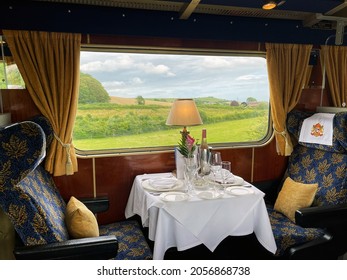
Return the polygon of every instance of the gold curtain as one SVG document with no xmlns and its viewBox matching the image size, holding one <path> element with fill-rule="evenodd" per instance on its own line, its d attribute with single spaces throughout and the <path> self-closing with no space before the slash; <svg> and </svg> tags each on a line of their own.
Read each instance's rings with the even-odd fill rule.
<svg viewBox="0 0 347 280">
<path fill-rule="evenodd" d="M 307 82 L 307 78 L 309 71 L 309 61 L 312 45 L 280 44 L 266 43 L 266 51 L 268 74 L 270 90 L 270 97 L 271 113 L 275 135 L 278 155 L 289 156 L 293 149 L 289 134 L 288 133 L 286 127 L 286 121 L 287 113 L 293 109 L 299 100 L 302 90 Z"/>
<path fill-rule="evenodd" d="M 334 107 L 342 107 L 342 103 L 347 103 L 347 68 L 346 70 L 347 62 L 347 47 L 343 46 L 321 46 L 321 58 L 322 68 L 325 68 L 326 74 L 328 81 L 332 99 Z"/>
<path fill-rule="evenodd" d="M 66 175 L 70 175 L 77 171 L 77 161 L 72 141 L 73 128 L 76 116 L 79 86 L 79 72 L 80 56 L 81 34 L 56 33 L 52 33 L 32 31 L 24 31 L 2 30 L 15 61 L 22 75 L 28 90 L 33 100 L 43 115 L 47 117 L 51 123 L 55 134 L 54 140 L 46 156 L 45 165 L 45 169 L 55 176 Z"/>
</svg>

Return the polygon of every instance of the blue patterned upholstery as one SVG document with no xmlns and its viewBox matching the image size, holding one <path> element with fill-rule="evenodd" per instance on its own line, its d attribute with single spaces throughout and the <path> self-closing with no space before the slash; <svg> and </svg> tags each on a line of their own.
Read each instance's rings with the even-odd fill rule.
<svg viewBox="0 0 347 280">
<path fill-rule="evenodd" d="M 46 144 L 41 127 L 33 122 L 24 122 L 10 126 L 1 132 L 1 140 L 2 144 L 0 148 L 1 160 L 0 179 L 1 183 L 0 194 L 0 206 L 8 215 L 22 241 L 25 245 L 46 244 L 61 241 L 68 240 L 68 234 L 66 229 L 64 220 L 65 214 L 65 204 L 58 192 L 49 174 L 39 165 L 43 159 L 45 154 Z"/>
<path fill-rule="evenodd" d="M 0 207 L 8 216 L 24 245 L 28 246 L 33 245 L 53 243 L 70 240 L 65 223 L 66 204 L 59 193 L 51 176 L 44 168 L 42 163 L 46 153 L 46 138 L 49 144 L 53 139 L 53 131 L 47 119 L 41 116 L 37 116 L 33 120 L 15 124 L 0 130 Z M 114 235 L 118 238 L 119 252 L 116 259 L 152 259 L 152 254 L 137 221 L 122 221 L 113 224 L 100 227 L 100 235 Z"/>
<path fill-rule="evenodd" d="M 118 254 L 115 259 L 118 260 L 148 260 L 152 259 L 152 253 L 143 235 L 139 226 L 138 222 L 134 220 L 127 220 L 107 225 L 103 225 L 99 227 L 100 235 L 114 235 L 117 237 L 119 244 Z"/>
<path fill-rule="evenodd" d="M 270 206 L 267 207 L 271 224 L 277 247 L 276 256 L 281 256 L 285 254 L 287 249 L 294 245 L 302 244 L 319 238 L 324 236 L 325 232 L 323 229 L 315 228 L 304 228 L 294 223 L 284 215 L 276 211 Z"/>
<path fill-rule="evenodd" d="M 347 128 L 346 124 L 347 118 L 347 113 L 337 113 L 334 118 L 333 146 L 322 145 L 307 143 L 297 143 L 288 161 L 288 165 L 285 177 L 289 176 L 295 181 L 309 184 L 318 183 L 318 189 L 312 206 L 318 206 L 335 205 L 347 202 L 347 155 L 346 151 L 347 145 Z M 278 250 L 276 255 L 283 255 L 289 247 L 307 242 L 322 237 L 325 233 L 324 229 L 312 228 L 303 228 L 290 221 L 287 217 L 274 210 L 272 206 L 268 206 L 268 211 Z M 303 120 L 312 115 L 312 113 L 293 111 L 288 114 L 287 121 L 287 126 L 288 130 L 292 135 L 294 140 L 298 141 Z"/>
</svg>

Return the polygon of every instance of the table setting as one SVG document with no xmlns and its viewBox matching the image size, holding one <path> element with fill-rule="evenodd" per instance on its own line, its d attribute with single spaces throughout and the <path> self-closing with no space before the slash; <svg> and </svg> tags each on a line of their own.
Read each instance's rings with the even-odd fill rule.
<svg viewBox="0 0 347 280">
<path fill-rule="evenodd" d="M 179 202 L 188 200 L 209 199 L 217 199 L 226 198 L 234 196 L 247 195 L 255 194 L 252 186 L 241 177 L 233 174 L 230 170 L 231 163 L 228 161 L 222 161 L 219 152 L 215 152 L 211 154 L 211 161 L 209 161 L 209 172 L 200 172 L 200 161 L 197 155 L 193 155 L 189 158 L 186 161 L 184 172 L 184 179 L 178 179 L 172 174 L 159 174 L 150 176 L 145 174 L 141 177 L 142 187 L 150 194 L 154 196 L 159 196 L 164 202 Z"/>
<path fill-rule="evenodd" d="M 190 187 L 186 179 L 177 179 L 172 172 L 163 173 L 145 174 L 136 176 L 130 194 L 124 215 L 128 218 L 136 214 L 141 217 L 142 225 L 149 228 L 149 239 L 154 241 L 153 259 L 163 259 L 167 249 L 175 246 L 179 250 L 184 250 L 202 244 L 213 251 L 224 238 L 230 235 L 237 236 L 250 234 L 254 232 L 263 246 L 271 252 L 276 252 L 276 247 L 263 198 L 264 194 L 242 178 L 231 173 L 226 173 L 224 182 L 218 182 L 209 174 L 194 178 L 199 180 L 204 179 L 203 183 L 197 183 L 192 179 Z"/>
</svg>

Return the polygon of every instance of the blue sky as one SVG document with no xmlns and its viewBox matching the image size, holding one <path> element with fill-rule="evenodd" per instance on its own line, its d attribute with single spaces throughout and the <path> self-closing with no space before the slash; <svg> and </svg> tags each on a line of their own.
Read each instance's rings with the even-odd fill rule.
<svg viewBox="0 0 347 280">
<path fill-rule="evenodd" d="M 253 97 L 260 101 L 269 101 L 269 94 L 266 61 L 263 57 L 223 56 L 172 55 L 158 54 L 112 53 L 100 52 L 81 52 L 81 72 L 89 74 L 100 81 L 110 95 L 114 96 L 134 98 L 140 95 L 145 98 L 194 98 L 211 96 L 228 100 L 237 100 L 242 103 L 249 97 Z"/>
</svg>

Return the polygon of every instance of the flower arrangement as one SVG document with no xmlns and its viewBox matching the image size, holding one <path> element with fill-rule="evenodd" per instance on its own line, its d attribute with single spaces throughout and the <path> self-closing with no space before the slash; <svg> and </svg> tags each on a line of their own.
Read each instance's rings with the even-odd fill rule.
<svg viewBox="0 0 347 280">
<path fill-rule="evenodd" d="M 192 157 L 197 145 L 197 143 L 193 137 L 188 134 L 182 134 L 182 137 L 179 143 L 178 144 L 178 150 L 183 156 L 187 158 Z"/>
</svg>

